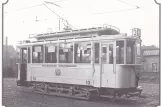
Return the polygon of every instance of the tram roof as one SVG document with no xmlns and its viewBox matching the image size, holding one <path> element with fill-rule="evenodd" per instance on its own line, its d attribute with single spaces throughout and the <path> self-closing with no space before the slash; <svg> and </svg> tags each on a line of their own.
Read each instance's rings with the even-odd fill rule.
<svg viewBox="0 0 161 107">
<path fill-rule="evenodd" d="M 42 34 L 38 34 L 35 36 L 34 36 L 30 38 L 35 38 L 39 40 L 40 39 L 45 39 L 49 38 L 53 37 L 51 38 L 56 37 L 56 38 L 59 37 L 65 37 L 71 35 L 71 36 L 83 34 L 91 34 L 96 33 L 100 35 L 116 35 L 120 33 L 119 29 L 113 26 L 107 26 L 105 27 L 90 28 L 85 29 L 73 30 L 64 31 L 60 32 L 46 33 Z"/>
<path fill-rule="evenodd" d="M 111 41 L 126 40 L 124 39 L 129 40 L 141 40 L 139 38 L 130 36 L 125 36 L 125 34 L 119 34 L 117 35 L 104 35 L 98 36 L 94 38 L 86 38 L 72 39 L 64 39 L 57 41 L 59 40 L 46 40 L 42 41 L 44 40 L 40 41 L 29 42 L 27 43 L 28 42 L 19 44 L 16 46 L 19 47 L 30 46 L 35 45 L 40 45 L 54 43 L 59 43 L 60 42 L 61 43 L 65 41 L 68 42 L 81 42 L 85 41 L 83 42 L 88 41 Z"/>
<path fill-rule="evenodd" d="M 37 40 L 33 42 L 29 41 L 24 41 L 17 45 L 18 47 L 25 46 L 39 45 L 43 44 L 54 43 L 63 42 L 65 40 L 66 42 L 70 42 L 74 41 L 76 42 L 96 40 L 97 41 L 107 40 L 109 41 L 125 39 L 128 39 L 135 40 L 139 38 L 135 37 L 127 36 L 125 34 L 121 34 L 118 28 L 117 28 L 113 26 L 107 26 L 103 27 L 91 28 L 86 29 L 72 30 L 68 31 L 56 32 L 52 33 L 38 34 L 35 36 L 29 38 L 36 38 Z M 58 40 L 59 38 L 59 42 Z"/>
</svg>

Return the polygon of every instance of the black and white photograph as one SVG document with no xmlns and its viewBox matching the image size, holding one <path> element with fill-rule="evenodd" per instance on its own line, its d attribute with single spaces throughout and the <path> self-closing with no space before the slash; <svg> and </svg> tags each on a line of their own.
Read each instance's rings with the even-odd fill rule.
<svg viewBox="0 0 161 107">
<path fill-rule="evenodd" d="M 160 45 L 159 40 L 161 36 L 161 0 L 9 0 L 2 5 L 2 103 L 3 107 L 160 107 Z"/>
</svg>

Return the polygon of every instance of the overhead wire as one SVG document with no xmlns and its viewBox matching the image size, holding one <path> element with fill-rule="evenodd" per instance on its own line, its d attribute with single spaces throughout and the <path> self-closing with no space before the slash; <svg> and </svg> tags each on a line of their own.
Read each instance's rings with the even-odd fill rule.
<svg viewBox="0 0 161 107">
<path fill-rule="evenodd" d="M 134 7 L 136 8 L 133 8 L 127 9 L 112 11 L 108 12 L 96 13 L 91 14 L 93 15 L 97 15 L 104 14 L 108 14 L 118 12 L 128 11 L 133 10 L 140 9 L 140 7 L 135 5 L 130 4 L 122 0 L 116 0 L 123 3 L 124 3 L 128 5 L 130 5 Z M 49 9 L 51 11 L 57 16 L 60 18 L 58 19 L 61 19 L 65 21 L 67 20 L 65 20 L 59 15 L 54 11 L 47 6 L 46 7 L 45 3 L 41 4 L 40 4 L 28 7 L 24 8 L 18 9 L 12 12 L 20 11 L 23 10 L 37 7 L 45 5 L 45 7 Z M 53 4 L 59 7 L 61 6 L 55 4 L 53 3 L 65 1 L 67 0 L 59 0 L 52 3 L 53 2 L 46 2 L 49 3 Z M 67 22 L 69 26 L 70 25 L 72 28 L 77 29 L 74 27 L 70 24 L 68 23 L 70 22 Z M 65 25 L 63 21 L 62 20 L 63 25 Z M 9 12 L 4 12 L 7 13 L 11 13 Z"/>
<path fill-rule="evenodd" d="M 139 8 L 129 8 L 131 9 L 126 9 L 113 11 L 106 12 L 98 13 L 93 13 L 93 15 L 106 14 L 118 12 L 122 12 L 126 11 L 135 10 Z"/>
<path fill-rule="evenodd" d="M 118 12 L 122 12 L 132 10 L 140 9 L 142 7 L 138 7 L 140 6 L 130 4 L 122 0 L 117 0 L 115 1 L 121 2 L 128 5 L 135 7 L 136 8 L 131 8 L 127 9 L 119 10 L 107 12 L 97 13 L 93 13 L 93 15 L 106 14 Z"/>
<path fill-rule="evenodd" d="M 142 7 L 138 7 L 140 6 L 130 4 L 122 0 L 115 0 L 121 2 L 128 5 L 135 7 L 136 8 L 132 8 L 119 10 L 112 11 L 99 13 L 93 13 L 93 15 L 107 14 L 118 12 L 121 12 L 133 10 L 140 9 Z"/>
<path fill-rule="evenodd" d="M 54 11 L 48 7 L 45 3 L 41 4 L 40 4 L 28 7 L 19 9 L 9 12 L 5 12 L 5 13 L 9 13 L 13 12 L 20 11 L 27 9 L 33 8 L 41 6 L 43 6 L 43 5 L 51 11 L 57 16 L 59 17 L 59 18 L 62 22 L 64 26 L 66 26 L 63 21 L 63 20 L 67 22 L 65 23 L 68 23 L 68 26 L 69 24 L 72 28 L 77 29 L 75 27 L 70 24 L 69 23 L 70 22 L 68 22 L 59 15 Z M 57 0 L 59 1 L 50 2 L 46 1 L 44 2 L 49 3 L 57 6 L 60 7 L 59 5 L 53 3 L 65 1 L 67 0 Z"/>
<path fill-rule="evenodd" d="M 13 11 L 7 12 L 4 13 L 9 13 L 19 11 L 32 8 L 40 6 L 41 6 L 45 5 L 43 4 L 44 3 L 40 4 L 28 7 L 18 9 Z M 63 1 L 67 1 L 65 0 L 57 0 L 59 1 L 55 1 L 52 3 L 62 2 Z"/>
<path fill-rule="evenodd" d="M 34 5 L 34 6 L 26 7 L 26 8 L 17 9 L 18 10 L 12 11 L 12 12 L 21 11 L 21 10 L 30 9 L 30 8 L 38 7 L 38 6 L 41 6 L 44 5 L 44 4 L 38 4 L 38 5 Z M 131 6 L 137 7 L 135 9 L 140 9 L 140 7 L 135 5 L 132 5 L 126 2 L 121 0 L 116 0 L 118 1 L 127 4 L 127 5 L 131 5 Z M 134 9 L 124 9 L 125 10 L 111 11 L 111 12 L 103 12 L 103 13 L 112 13 L 112 12 L 127 11 L 127 10 L 134 10 Z M 52 3 L 56 3 L 56 2 L 62 2 L 62 1 L 66 1 L 66 0 L 59 0 Z M 58 14 L 55 13 L 54 11 L 47 7 L 45 4 L 46 7 L 49 9 L 54 12 L 57 16 L 59 16 Z M 10 12 L 5 12 L 5 13 L 10 13 Z M 99 13 L 94 13 L 94 14 L 99 14 Z M 57 7 L 58 5 L 55 4 Z M 51 2 L 50 2 L 51 3 Z M 101 13 L 100 14 L 101 14 Z"/>
<path fill-rule="evenodd" d="M 139 8 L 139 6 L 133 5 L 126 2 L 122 0 L 115 0 L 121 2 L 125 4 L 130 5 L 134 7 Z"/>
<path fill-rule="evenodd" d="M 40 6 L 44 5 L 43 4 L 40 4 L 32 6 L 19 9 L 13 11 L 7 12 L 4 13 L 10 13 L 19 11 L 27 9 L 34 8 Z"/>
</svg>

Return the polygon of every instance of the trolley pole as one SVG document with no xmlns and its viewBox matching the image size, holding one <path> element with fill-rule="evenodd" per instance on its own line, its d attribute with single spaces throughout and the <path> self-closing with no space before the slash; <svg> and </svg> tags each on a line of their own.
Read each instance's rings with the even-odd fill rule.
<svg viewBox="0 0 161 107">
<path fill-rule="evenodd" d="M 161 40 L 161 1 L 159 0 L 154 0 L 157 5 L 159 5 L 159 49 L 161 53 L 161 42 L 160 44 Z M 161 78 L 161 72 L 160 74 L 161 68 L 160 66 L 159 69 L 159 73 Z M 161 95 L 160 98 L 160 105 L 157 107 L 161 107 Z M 160 56 L 160 60 L 161 62 L 161 54 Z M 161 82 L 161 79 L 160 80 Z M 161 89 L 161 86 L 160 87 Z M 160 63 L 160 64 L 161 64 L 161 63 Z"/>
</svg>

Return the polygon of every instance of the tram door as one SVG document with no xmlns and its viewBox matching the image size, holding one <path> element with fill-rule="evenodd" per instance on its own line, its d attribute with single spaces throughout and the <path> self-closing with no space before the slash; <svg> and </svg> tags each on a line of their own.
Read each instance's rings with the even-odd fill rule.
<svg viewBox="0 0 161 107">
<path fill-rule="evenodd" d="M 101 78 L 102 82 L 102 87 L 107 87 L 107 86 L 111 87 L 115 87 L 115 81 L 116 65 L 116 46 L 115 42 L 107 42 L 109 43 L 105 42 L 107 43 L 102 43 L 102 44 L 101 48 L 102 46 L 101 53 L 102 57 L 101 60 L 102 58 L 101 65 L 102 65 L 101 69 L 102 79 Z"/>
<path fill-rule="evenodd" d="M 20 78 L 20 83 L 21 85 L 25 85 L 25 82 L 27 78 L 27 48 L 21 48 L 20 53 L 20 74 L 19 72 Z"/>
</svg>

